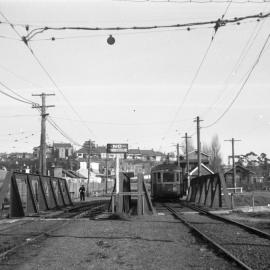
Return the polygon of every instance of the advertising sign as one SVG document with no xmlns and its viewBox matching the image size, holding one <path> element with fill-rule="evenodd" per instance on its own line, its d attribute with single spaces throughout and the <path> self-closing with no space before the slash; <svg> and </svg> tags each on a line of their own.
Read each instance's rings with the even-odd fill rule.
<svg viewBox="0 0 270 270">
<path fill-rule="evenodd" d="M 107 153 L 127 153 L 128 151 L 128 144 L 107 144 Z"/>
</svg>

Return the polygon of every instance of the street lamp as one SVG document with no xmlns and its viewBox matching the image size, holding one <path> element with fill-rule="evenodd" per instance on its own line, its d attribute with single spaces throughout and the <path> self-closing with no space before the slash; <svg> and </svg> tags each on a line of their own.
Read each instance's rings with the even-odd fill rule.
<svg viewBox="0 0 270 270">
<path fill-rule="evenodd" d="M 115 42 L 115 38 L 111 35 L 107 38 L 107 42 L 109 45 L 113 45 Z"/>
</svg>

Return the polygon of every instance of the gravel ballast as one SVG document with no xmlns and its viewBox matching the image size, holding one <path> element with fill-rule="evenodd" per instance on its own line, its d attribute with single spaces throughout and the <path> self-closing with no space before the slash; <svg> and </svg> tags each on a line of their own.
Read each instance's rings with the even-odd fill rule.
<svg viewBox="0 0 270 270">
<path fill-rule="evenodd" d="M 0 265 L 1 270 L 19 269 L 23 270 L 38 269 L 132 269 L 210 269 L 237 269 L 237 267 L 216 254 L 192 235 L 187 227 L 169 215 L 165 215 L 138 217 L 134 217 L 124 220 L 96 220 L 80 219 L 72 220 L 61 228 L 47 235 L 45 239 L 41 239 L 23 247 L 16 251 L 16 253 L 2 261 Z"/>
</svg>

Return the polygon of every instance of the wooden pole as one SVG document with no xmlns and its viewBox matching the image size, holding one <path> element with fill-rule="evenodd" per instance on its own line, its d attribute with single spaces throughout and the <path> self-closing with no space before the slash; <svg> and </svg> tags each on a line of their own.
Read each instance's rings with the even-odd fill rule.
<svg viewBox="0 0 270 270">
<path fill-rule="evenodd" d="M 46 108 L 50 107 L 54 107 L 54 105 L 52 105 L 46 106 L 46 96 L 53 96 L 56 94 L 50 94 L 42 93 L 40 94 L 32 94 L 32 96 L 41 96 L 42 101 L 42 105 L 40 106 L 37 104 L 33 104 L 32 108 L 37 108 L 41 110 L 41 131 L 40 144 L 39 163 L 39 173 L 43 175 L 47 175 L 46 160 L 46 119 L 49 114 L 47 113 L 46 112 Z"/>
</svg>

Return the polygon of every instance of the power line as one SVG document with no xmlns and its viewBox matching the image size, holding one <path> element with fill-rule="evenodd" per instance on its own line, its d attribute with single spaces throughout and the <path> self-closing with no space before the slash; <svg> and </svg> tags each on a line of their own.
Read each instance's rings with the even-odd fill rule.
<svg viewBox="0 0 270 270">
<path fill-rule="evenodd" d="M 110 27 L 91 27 L 69 26 L 56 27 L 46 26 L 42 27 L 34 28 L 25 36 L 21 37 L 27 46 L 28 42 L 32 40 L 36 36 L 41 34 L 47 31 L 52 31 L 50 30 L 57 31 L 71 30 L 92 31 L 112 31 L 135 30 L 150 30 L 157 29 L 180 28 L 185 28 L 189 31 L 191 27 L 198 26 L 211 25 L 215 28 L 222 27 L 234 23 L 240 24 L 243 21 L 250 19 L 263 19 L 269 17 L 270 13 L 262 14 L 264 13 L 258 13 L 260 14 L 249 15 L 241 17 L 235 17 L 231 19 L 220 19 L 207 21 L 203 21 L 178 24 L 159 25 L 143 26 L 134 26 L 130 27 L 126 26 Z M 15 28 L 11 23 L 13 29 Z M 7 20 L 6 17 L 2 16 Z"/>
<path fill-rule="evenodd" d="M 244 0 L 240 1 L 234 0 L 196 0 L 158 0 L 114 0 L 112 1 L 123 2 L 144 3 L 148 2 L 149 3 L 161 3 L 180 4 L 189 4 L 187 3 L 194 4 L 204 4 L 213 3 L 222 4 L 231 2 L 234 4 L 245 4 L 249 3 L 256 4 L 261 4 L 265 3 L 270 2 L 269 0 Z"/>
<path fill-rule="evenodd" d="M 2 94 L 7 96 L 17 101 L 28 104 L 32 104 L 33 103 L 20 99 L 15 97 L 7 93 L 0 89 L 0 93 L 2 93 Z M 1 81 L 0 83 L 1 85 Z"/>
<path fill-rule="evenodd" d="M 2 62 L 0 65 L 0 69 L 1 69 L 11 74 L 15 77 L 33 86 L 33 87 L 40 88 L 41 88 L 41 86 L 34 83 L 30 81 L 22 76 L 18 74 L 6 67 L 2 65 Z"/>
<path fill-rule="evenodd" d="M 217 21 L 214 28 L 214 32 L 211 39 L 209 44 L 198 67 L 190 84 L 190 85 L 187 90 L 182 101 L 175 114 L 174 117 L 169 126 L 166 133 L 170 130 L 173 124 L 174 124 L 179 113 L 181 111 L 188 96 L 191 91 L 196 80 L 205 61 L 206 57 L 207 57 L 211 47 L 216 35 L 218 30 L 221 25 L 221 21 L 222 20 L 223 20 L 227 13 L 230 6 L 232 2 L 230 1 L 221 17 L 221 19 L 217 20 Z M 164 138 L 166 135 L 162 137 Z"/>
<path fill-rule="evenodd" d="M 17 101 L 24 102 L 22 103 L 30 104 L 36 109 L 41 112 L 41 110 L 39 104 L 25 98 L 17 93 L 12 89 L 0 81 L 0 85 L 1 85 L 13 93 L 22 98 L 20 99 L 15 97 L 7 93 L 0 89 L 0 93 L 1 93 Z M 48 122 L 64 137 L 74 144 L 76 145 L 80 145 L 75 141 L 69 136 L 57 125 L 53 119 L 48 118 Z M 15 117 L 14 115 L 13 117 Z"/>
<path fill-rule="evenodd" d="M 60 93 L 72 110 L 77 116 L 79 119 L 83 121 L 83 120 L 75 109 L 67 98 L 64 94 L 63 92 L 58 86 L 56 82 L 50 74 L 45 67 L 41 62 L 27 42 L 26 43 L 25 37 L 22 37 L 19 32 L 18 32 L 14 26 L 2 12 L 0 10 L 0 13 L 2 16 L 9 24 L 15 32 L 24 42 L 26 46 L 31 53 L 32 55 L 39 65 L 44 72 L 55 87 Z M 85 126 L 89 133 L 93 133 L 86 124 Z"/>
<path fill-rule="evenodd" d="M 13 90 L 5 84 L 4 83 L 0 81 L 0 85 L 8 90 L 20 98 L 20 99 L 15 98 L 17 97 L 12 97 L 11 95 L 5 94 L 12 98 L 25 103 L 32 104 L 37 104 L 32 101 L 28 99 L 23 97 L 23 96 L 19 94 L 15 91 Z"/>
<path fill-rule="evenodd" d="M 237 73 L 237 72 L 247 55 L 253 45 L 263 26 L 266 21 L 264 20 L 260 25 L 258 24 L 256 25 L 241 52 L 236 63 L 231 71 L 225 81 L 225 85 L 224 86 L 221 90 L 219 95 L 218 96 L 215 100 L 203 114 L 204 115 L 211 111 L 216 104 L 218 104 L 218 102 L 222 100 L 221 98 L 223 97 L 226 92 L 229 86 L 229 81 L 232 77 L 233 75 Z"/>
<path fill-rule="evenodd" d="M 17 114 L 13 115 L 1 115 L 0 118 L 10 118 L 25 117 L 36 117 L 36 115 L 30 114 Z"/>
<path fill-rule="evenodd" d="M 260 52 L 254 63 L 251 68 L 247 75 L 247 76 L 239 89 L 235 96 L 231 102 L 222 114 L 212 123 L 202 128 L 207 128 L 211 127 L 217 123 L 217 122 L 221 120 L 230 109 L 237 99 L 241 93 L 249 79 L 252 73 L 259 62 L 261 57 L 268 42 L 270 37 L 270 34 L 269 34 L 266 39 Z"/>
</svg>

